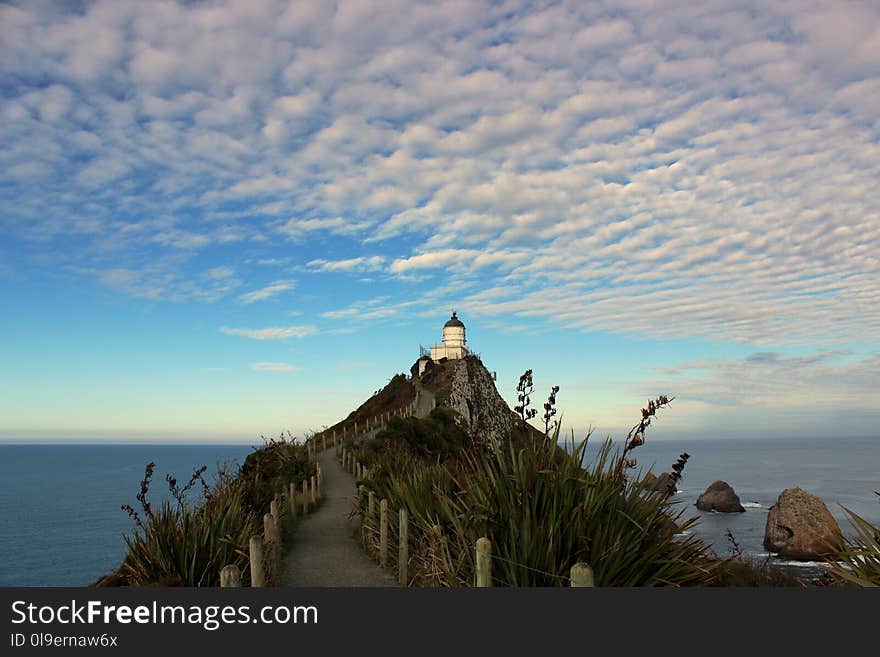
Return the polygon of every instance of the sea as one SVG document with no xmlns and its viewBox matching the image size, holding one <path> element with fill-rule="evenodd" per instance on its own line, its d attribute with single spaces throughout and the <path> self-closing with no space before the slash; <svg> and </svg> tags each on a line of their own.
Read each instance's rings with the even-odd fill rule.
<svg viewBox="0 0 880 657">
<path fill-rule="evenodd" d="M 156 464 L 148 499 L 154 504 L 170 498 L 165 477 L 170 474 L 182 485 L 188 482 L 195 467 L 208 466 L 207 479 L 223 463 L 235 469 L 254 448 L 246 445 L 186 445 L 102 444 L 26 445 L 0 444 L 0 556 L 0 586 L 86 586 L 120 566 L 126 550 L 123 536 L 134 531 L 135 523 L 120 506 L 126 503 L 140 511 L 136 498 L 147 462 Z"/>
<path fill-rule="evenodd" d="M 157 463 L 149 498 L 155 503 L 167 498 L 166 473 L 185 483 L 194 469 L 206 464 L 209 474 L 221 463 L 236 468 L 253 448 L 246 445 L 145 445 L 141 444 L 61 445 L 26 445 L 0 444 L 0 577 L 0 586 L 85 586 L 119 566 L 126 550 L 123 536 L 135 530 L 134 522 L 120 506 L 126 504 L 139 508 L 136 498 L 147 462 Z M 697 441 L 649 441 L 633 452 L 640 468 L 666 471 L 684 451 L 690 455 L 674 501 L 685 517 L 698 516 L 694 532 L 709 541 L 719 557 L 731 552 L 728 529 L 743 552 L 758 559 L 775 559 L 764 550 L 762 543 L 768 509 L 784 488 L 798 486 L 822 498 L 846 534 L 852 532 L 843 505 L 875 524 L 880 524 L 880 498 L 872 492 L 880 489 L 880 439 L 709 439 Z M 718 478 L 726 481 L 736 490 L 747 512 L 738 514 L 704 513 L 695 508 L 696 497 Z M 777 561 L 781 566 L 817 568 L 820 564 Z"/>
<path fill-rule="evenodd" d="M 880 491 L 880 438 L 766 438 L 651 441 L 649 436 L 647 442 L 630 453 L 637 462 L 636 470 L 651 470 L 656 474 L 671 471 L 672 464 L 684 453 L 689 455 L 677 492 L 672 498 L 675 512 L 681 511 L 683 518 L 697 517 L 698 522 L 691 532 L 708 541 L 716 554 L 721 557 L 731 556 L 737 549 L 747 556 L 759 560 L 770 559 L 771 563 L 791 569 L 811 569 L 815 575 L 822 563 L 782 560 L 764 550 L 763 543 L 768 511 L 784 489 L 796 486 L 822 499 L 846 536 L 854 533 L 844 507 L 880 527 L 880 497 L 873 492 Z M 724 480 L 733 487 L 745 509 L 744 513 L 702 512 L 696 508 L 697 497 L 716 480 Z M 587 453 L 587 461 L 598 447 L 596 443 Z M 735 542 L 735 547 L 728 536 L 728 531 Z"/>
</svg>

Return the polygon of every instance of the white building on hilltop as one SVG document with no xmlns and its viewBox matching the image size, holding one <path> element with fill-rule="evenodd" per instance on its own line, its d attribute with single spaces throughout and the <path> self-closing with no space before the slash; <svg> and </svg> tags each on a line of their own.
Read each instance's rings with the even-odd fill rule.
<svg viewBox="0 0 880 657">
<path fill-rule="evenodd" d="M 451 317 L 444 325 L 442 333 L 442 344 L 438 345 L 433 345 L 430 350 L 430 355 L 431 359 L 437 361 L 443 358 L 452 359 L 458 359 L 463 358 L 468 355 L 469 351 L 466 345 L 465 328 L 464 324 L 459 320 L 454 310 Z"/>
<path fill-rule="evenodd" d="M 471 353 L 466 345 L 466 332 L 465 327 L 454 310 L 451 317 L 445 324 L 442 331 L 442 344 L 432 346 L 428 349 L 421 348 L 421 356 L 417 362 L 418 366 L 417 370 L 419 377 L 425 371 L 428 361 L 439 361 L 443 359 L 461 359 Z"/>
</svg>

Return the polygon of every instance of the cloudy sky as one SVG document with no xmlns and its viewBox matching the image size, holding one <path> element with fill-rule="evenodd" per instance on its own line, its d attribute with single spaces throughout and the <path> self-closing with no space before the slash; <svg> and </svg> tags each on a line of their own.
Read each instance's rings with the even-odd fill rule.
<svg viewBox="0 0 880 657">
<path fill-rule="evenodd" d="M 23 2 L 0 5 L 0 439 L 253 439 L 288 429 L 296 434 L 334 422 L 417 358 L 419 344 L 433 344 L 454 307 L 468 326 L 468 336 L 510 401 L 520 372 L 532 367 L 539 397 L 557 383 L 565 425 L 615 434 L 635 422 L 646 397 L 664 393 L 677 399 L 657 424 L 653 437 L 876 435 L 880 401 L 880 7 L 877 2 L 742 1 L 488 2 L 278 2 L 274 0 L 111 2 Z"/>
</svg>

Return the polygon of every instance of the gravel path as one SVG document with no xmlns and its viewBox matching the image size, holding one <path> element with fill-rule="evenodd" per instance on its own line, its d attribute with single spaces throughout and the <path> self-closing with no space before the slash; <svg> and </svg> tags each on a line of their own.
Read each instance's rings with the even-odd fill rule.
<svg viewBox="0 0 880 657">
<path fill-rule="evenodd" d="M 317 454 L 323 473 L 322 491 L 325 497 L 317 510 L 304 519 L 300 515 L 300 523 L 295 534 L 293 544 L 286 558 L 284 585 L 298 587 L 390 587 L 397 586 L 396 578 L 382 569 L 363 552 L 355 538 L 359 523 L 356 518 L 349 519 L 351 500 L 355 493 L 354 480 L 341 466 L 335 458 L 335 449 L 331 448 Z"/>
</svg>

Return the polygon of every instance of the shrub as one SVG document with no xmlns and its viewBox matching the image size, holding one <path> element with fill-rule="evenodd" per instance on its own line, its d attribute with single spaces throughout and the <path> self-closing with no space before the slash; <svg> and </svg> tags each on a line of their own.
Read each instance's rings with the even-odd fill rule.
<svg viewBox="0 0 880 657">
<path fill-rule="evenodd" d="M 307 447 L 297 444 L 291 439 L 286 441 L 282 435 L 278 439 L 264 440 L 264 445 L 248 455 L 238 475 L 248 503 L 254 508 L 259 509 L 267 508 L 270 502 L 275 496 L 278 490 L 285 490 L 290 482 L 297 484 L 314 474 L 314 466 L 309 463 Z"/>
<path fill-rule="evenodd" d="M 152 469 L 148 466 L 140 498 L 145 514 L 143 521 L 134 513 L 138 526 L 125 540 L 128 550 L 120 570 L 130 585 L 138 585 L 219 586 L 219 572 L 228 563 L 241 567 L 247 580 L 247 553 L 249 537 L 260 530 L 260 520 L 247 503 L 243 485 L 221 474 L 216 485 L 205 490 L 204 504 L 196 506 L 188 503 L 182 494 L 174 501 L 165 501 L 155 511 L 145 499 Z"/>
</svg>

